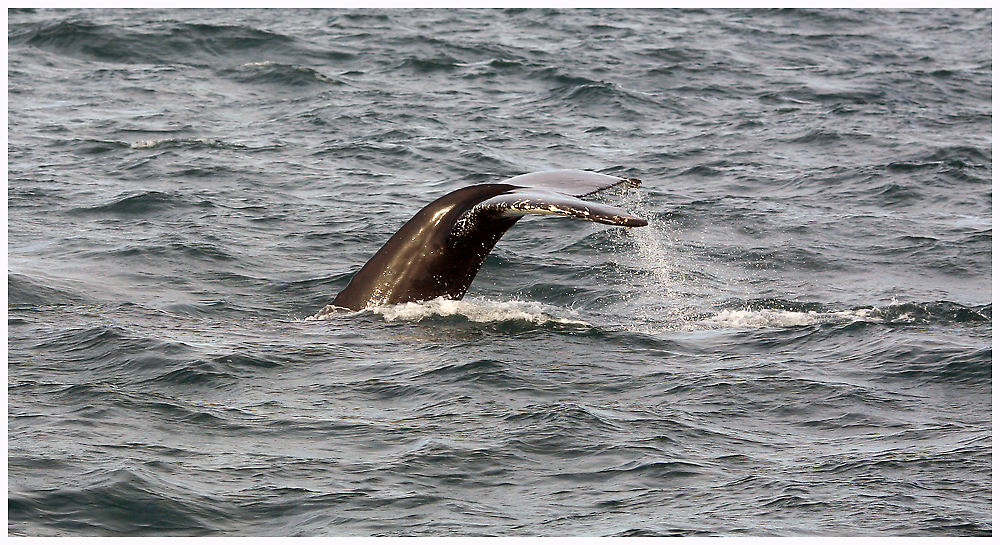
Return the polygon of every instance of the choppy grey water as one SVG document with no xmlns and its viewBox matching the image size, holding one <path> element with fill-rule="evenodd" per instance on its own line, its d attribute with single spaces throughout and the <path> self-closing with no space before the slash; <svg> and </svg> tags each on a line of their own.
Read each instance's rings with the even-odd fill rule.
<svg viewBox="0 0 1000 545">
<path fill-rule="evenodd" d="M 991 535 L 991 213 L 991 11 L 577 11 L 573 10 L 423 11 L 17 11 L 8 11 L 8 533 L 39 535 Z M 643 179 L 643 188 L 600 197 L 650 219 L 650 226 L 626 231 L 563 218 L 525 218 L 502 239 L 462 302 L 434 300 L 309 321 L 398 227 L 425 203 L 455 188 L 549 168 L 580 168 Z"/>
</svg>

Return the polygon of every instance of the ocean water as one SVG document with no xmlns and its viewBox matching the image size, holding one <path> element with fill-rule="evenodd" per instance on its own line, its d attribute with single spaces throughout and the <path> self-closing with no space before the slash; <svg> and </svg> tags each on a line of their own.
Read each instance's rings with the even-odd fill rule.
<svg viewBox="0 0 1000 545">
<path fill-rule="evenodd" d="M 366 10 L 362 11 L 8 10 L 8 532 L 12 535 L 501 535 L 992 535 L 992 269 L 992 11 Z M 649 219 L 649 226 L 630 230 L 553 217 L 526 217 L 501 240 L 463 300 L 410 303 L 311 320 L 394 231 L 424 204 L 456 188 L 551 168 L 578 168 L 643 179 L 643 186 L 597 197 Z"/>
</svg>

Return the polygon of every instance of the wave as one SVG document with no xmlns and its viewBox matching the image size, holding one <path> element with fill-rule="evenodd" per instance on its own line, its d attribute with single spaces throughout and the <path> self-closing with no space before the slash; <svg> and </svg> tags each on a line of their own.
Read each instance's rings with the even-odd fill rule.
<svg viewBox="0 0 1000 545">
<path fill-rule="evenodd" d="M 830 312 L 822 312 L 810 311 L 802 312 L 778 309 L 766 309 L 754 310 L 739 309 L 735 310 L 723 310 L 703 320 L 698 324 L 713 327 L 740 329 L 778 328 L 801 326 L 835 322 L 846 322 L 862 320 L 868 316 L 871 311 L 865 310 Z"/>
<path fill-rule="evenodd" d="M 506 362 L 493 359 L 476 359 L 471 361 L 445 362 L 420 373 L 419 378 L 432 378 L 435 383 L 468 383 L 476 386 L 487 385 L 499 388 L 517 388 L 521 390 L 534 389 L 535 385 L 527 378 L 517 371 L 515 367 Z"/>
<path fill-rule="evenodd" d="M 96 364 L 104 368 L 113 369 L 117 372 L 142 376 L 148 373 L 158 373 L 173 365 L 186 365 L 192 362 L 195 349 L 181 342 L 160 339 L 154 336 L 142 335 L 121 327 L 109 325 L 79 328 L 69 328 L 41 339 L 33 346 L 37 351 L 46 353 L 49 360 L 54 363 L 68 365 L 82 364 L 89 365 Z"/>
<path fill-rule="evenodd" d="M 539 105 L 566 109 L 573 112 L 580 111 L 585 113 L 598 114 L 604 120 L 610 115 L 609 110 L 625 116 L 637 117 L 651 111 L 661 113 L 665 110 L 669 111 L 675 107 L 647 93 L 637 90 L 630 90 L 614 82 L 589 80 L 585 83 L 561 85 L 555 88 L 534 103 Z"/>
<path fill-rule="evenodd" d="M 139 384 L 156 385 L 167 385 L 191 387 L 203 386 L 214 389 L 228 385 L 237 379 L 233 375 L 223 371 L 215 364 L 199 360 L 195 360 L 174 366 L 167 366 L 157 375 L 143 381 L 139 381 Z"/>
<path fill-rule="evenodd" d="M 213 529 L 210 522 L 231 515 L 217 507 L 215 501 L 141 469 L 116 469 L 90 472 L 81 477 L 86 481 L 81 485 L 26 492 L 11 492 L 9 502 L 9 512 L 15 520 L 42 519 L 61 528 L 71 528 L 75 535 L 95 534 L 102 535 L 198 535 L 209 533 Z"/>
<path fill-rule="evenodd" d="M 412 56 L 405 59 L 394 68 L 398 70 L 401 69 L 411 70 L 417 73 L 422 74 L 439 71 L 450 71 L 459 67 L 462 63 L 457 59 L 449 56 L 419 57 Z"/>
<path fill-rule="evenodd" d="M 129 141 L 110 139 L 100 139 L 90 138 L 66 140 L 65 143 L 73 147 L 75 151 L 95 155 L 124 149 L 143 150 L 159 150 L 170 149 L 193 150 L 219 150 L 258 151 L 276 149 L 276 145 L 252 146 L 236 142 L 228 142 L 214 138 L 202 137 L 168 137 L 154 139 Z M 180 132 L 187 129 L 180 129 L 176 130 L 144 131 L 132 131 L 149 133 Z"/>
<path fill-rule="evenodd" d="M 55 305 L 62 305 L 80 301 L 81 297 L 71 292 L 47 285 L 40 279 L 32 278 L 23 274 L 8 273 L 8 287 L 7 304 L 9 310 L 20 310 L 42 306 Z"/>
<path fill-rule="evenodd" d="M 660 482 L 701 475 L 703 469 L 701 465 L 694 463 L 676 460 L 669 461 L 637 461 L 629 462 L 618 467 L 613 467 L 589 472 L 575 471 L 552 475 L 556 478 L 569 480 L 575 482 L 598 481 L 602 482 L 619 478 L 639 479 Z"/>
<path fill-rule="evenodd" d="M 130 244 L 110 250 L 91 251 L 87 254 L 103 257 L 109 256 L 132 259 L 140 257 L 168 257 L 175 256 L 183 260 L 216 261 L 234 261 L 238 259 L 220 245 L 210 243 L 186 241 L 184 242 L 159 240 L 152 243 Z"/>
<path fill-rule="evenodd" d="M 318 85 L 343 85 L 343 82 L 306 66 L 269 61 L 246 63 L 235 69 L 224 71 L 235 80 L 243 83 L 266 84 L 272 84 L 293 87 L 304 87 Z"/>
<path fill-rule="evenodd" d="M 256 56 L 281 54 L 306 53 L 307 49 L 296 45 L 297 40 L 282 34 L 241 25 L 225 25 L 177 23 L 167 25 L 145 32 L 129 30 L 117 25 L 98 24 L 84 19 L 71 19 L 32 27 L 19 33 L 12 32 L 11 43 L 19 42 L 62 55 L 96 61 L 135 64 L 172 64 L 195 65 L 220 57 L 231 56 L 244 58 L 250 53 Z"/>
<path fill-rule="evenodd" d="M 776 300 L 750 301 L 741 306 L 708 313 L 676 304 L 647 309 L 630 310 L 629 314 L 634 320 L 625 324 L 596 324 L 579 319 L 577 311 L 537 302 L 516 300 L 498 301 L 475 298 L 456 300 L 438 298 L 429 301 L 377 306 L 360 312 L 338 312 L 330 305 L 306 321 L 331 320 L 368 313 L 380 317 L 386 322 L 429 322 L 455 319 L 475 323 L 515 324 L 593 329 L 615 329 L 622 327 L 629 331 L 640 332 L 689 331 L 709 329 L 743 329 L 792 328 L 815 325 L 864 323 L 896 326 L 928 324 L 944 324 L 987 323 L 992 320 L 992 305 L 967 305 L 946 301 L 893 303 L 883 306 L 860 307 L 838 310 L 821 303 L 801 303 Z"/>
<path fill-rule="evenodd" d="M 167 148 L 225 150 L 260 150 L 273 149 L 275 146 L 253 147 L 244 144 L 232 142 L 227 142 L 213 138 L 164 138 L 166 139 L 146 140 L 142 140 L 126 144 L 129 148 L 136 149 L 162 149 Z"/>
<path fill-rule="evenodd" d="M 416 322 L 446 318 L 457 318 L 471 322 L 482 323 L 507 323 L 512 322 L 539 325 L 551 324 L 578 327 L 591 327 L 590 323 L 577 319 L 558 315 L 571 313 L 570 311 L 535 302 L 514 300 L 501 302 L 475 298 L 455 300 L 440 297 L 428 301 L 376 306 L 361 312 L 368 312 L 381 317 L 387 322 L 405 321 Z M 306 320 L 331 320 L 345 315 L 336 312 L 334 307 L 328 307 Z"/>
<path fill-rule="evenodd" d="M 894 325 L 975 323 L 990 322 L 992 305 L 969 306 L 947 301 L 918 303 L 891 303 L 883 307 L 868 307 L 845 310 L 828 310 L 804 309 L 802 304 L 790 303 L 791 308 L 783 308 L 780 304 L 772 308 L 753 308 L 749 306 L 743 308 L 722 310 L 696 323 L 711 327 L 748 329 L 795 327 L 821 324 L 862 322 Z M 811 305 L 817 307 L 818 303 Z"/>
<path fill-rule="evenodd" d="M 141 215 L 174 211 L 186 208 L 212 208 L 216 207 L 211 201 L 205 200 L 194 202 L 174 192 L 167 193 L 158 191 L 142 191 L 144 192 L 122 194 L 115 197 L 107 203 L 75 208 L 71 212 L 78 214 L 90 214 Z"/>
</svg>

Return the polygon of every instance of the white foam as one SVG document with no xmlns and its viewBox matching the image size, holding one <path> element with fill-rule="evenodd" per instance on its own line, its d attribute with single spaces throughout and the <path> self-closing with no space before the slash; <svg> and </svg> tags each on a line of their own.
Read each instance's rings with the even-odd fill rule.
<svg viewBox="0 0 1000 545">
<path fill-rule="evenodd" d="M 848 322 L 865 320 L 872 321 L 871 314 L 874 309 L 863 309 L 844 311 L 826 312 L 808 311 L 804 312 L 775 309 L 763 309 L 755 310 L 744 309 L 740 310 L 724 310 L 698 323 L 710 327 L 745 329 L 752 329 L 803 326 L 824 323 Z"/>
<path fill-rule="evenodd" d="M 461 316 L 473 322 L 497 322 L 520 321 L 538 324 L 553 323 L 584 326 L 589 326 L 588 322 L 552 315 L 567 311 L 535 302 L 513 300 L 500 302 L 474 298 L 461 300 L 453 300 L 442 298 L 437 298 L 429 301 L 417 303 L 407 303 L 374 307 L 371 311 L 384 317 L 386 321 L 416 321 L 435 316 Z"/>
<path fill-rule="evenodd" d="M 238 144 L 229 144 L 217 139 L 211 138 L 194 138 L 190 139 L 180 138 L 167 138 L 156 140 L 141 140 L 128 145 L 133 149 L 154 149 L 161 146 L 166 146 L 176 144 L 201 144 L 206 146 L 219 148 L 236 147 L 244 147 Z"/>
<path fill-rule="evenodd" d="M 521 321 L 540 325 L 550 323 L 590 327 L 588 322 L 558 315 L 572 312 L 568 310 L 536 302 L 512 300 L 499 302 L 476 298 L 453 300 L 440 297 L 428 301 L 376 306 L 366 310 L 383 317 L 387 322 L 400 321 L 418 321 L 433 317 L 461 316 L 476 323 Z M 333 319 L 342 315 L 329 307 L 305 320 L 324 320 Z"/>
</svg>

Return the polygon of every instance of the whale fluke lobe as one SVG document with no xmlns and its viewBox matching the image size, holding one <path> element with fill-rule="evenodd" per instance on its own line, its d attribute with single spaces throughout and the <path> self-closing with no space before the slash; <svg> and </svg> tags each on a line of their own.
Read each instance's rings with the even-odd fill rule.
<svg viewBox="0 0 1000 545">
<path fill-rule="evenodd" d="M 630 187 L 636 187 L 640 186 L 640 180 L 636 179 L 623 178 L 587 171 L 572 169 L 561 169 L 524 174 L 508 179 L 504 183 L 525 188 L 533 188 L 548 189 L 552 191 L 578 197 L 590 195 L 611 187 L 624 184 Z"/>
<path fill-rule="evenodd" d="M 621 184 L 637 187 L 640 181 L 585 171 L 568 169 L 532 173 L 513 177 L 500 184 L 479 184 L 456 190 L 430 203 L 400 228 L 352 279 L 349 284 L 317 317 L 345 309 L 355 311 L 378 305 L 422 301 L 444 296 L 451 299 L 461 299 L 492 249 L 505 232 L 526 214 L 555 214 L 599 223 L 628 227 L 642 227 L 648 222 L 616 207 L 584 201 L 578 198 Z"/>
<path fill-rule="evenodd" d="M 556 214 L 605 224 L 635 227 L 646 225 L 646 220 L 630 216 L 620 208 L 588 202 L 566 195 L 543 189 L 528 188 L 504 193 L 476 205 L 467 217 L 476 217 L 485 213 L 495 212 L 508 217 L 518 217 L 528 214 Z"/>
</svg>

